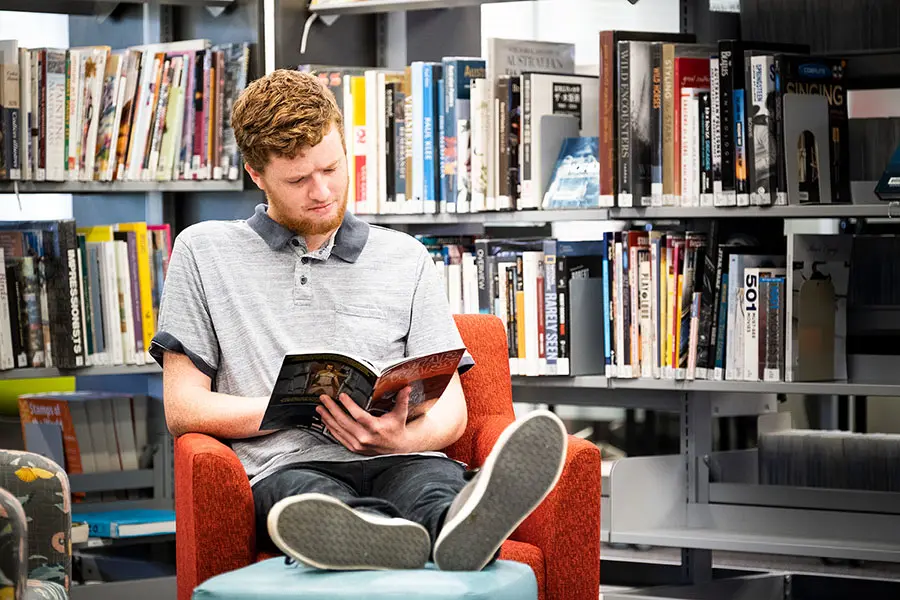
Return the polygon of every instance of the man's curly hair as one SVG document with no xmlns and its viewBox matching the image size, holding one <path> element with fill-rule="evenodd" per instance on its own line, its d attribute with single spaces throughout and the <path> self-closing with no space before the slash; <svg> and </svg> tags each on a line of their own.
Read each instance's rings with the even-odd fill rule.
<svg viewBox="0 0 900 600">
<path fill-rule="evenodd" d="M 256 171 L 262 172 L 272 156 L 292 158 L 304 150 L 318 144 L 333 126 L 337 127 L 345 149 L 342 114 L 330 89 L 315 74 L 285 69 L 280 69 L 250 83 L 234 103 L 231 116 L 231 123 L 238 146 L 245 162 Z"/>
</svg>

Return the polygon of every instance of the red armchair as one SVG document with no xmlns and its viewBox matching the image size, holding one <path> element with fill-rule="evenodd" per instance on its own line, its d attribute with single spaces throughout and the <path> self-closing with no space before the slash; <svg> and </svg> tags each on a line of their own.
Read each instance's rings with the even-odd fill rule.
<svg viewBox="0 0 900 600">
<path fill-rule="evenodd" d="M 232 450 L 218 440 L 202 434 L 186 434 L 175 440 L 175 464 L 176 548 L 178 600 L 189 600 L 193 589 L 208 578 L 272 556 L 257 552 L 255 540 L 254 505 L 246 473 Z M 510 537 L 501 550 L 501 558 L 523 562 L 531 566 L 537 577 L 540 600 L 596 600 L 599 589 L 600 531 L 600 453 L 597 446 L 570 435 L 565 470 L 556 488 Z M 482 315 L 455 315 L 463 340 L 477 364 L 461 377 L 468 406 L 468 424 L 464 435 L 446 451 L 449 455 L 472 466 L 481 466 L 503 429 L 513 421 L 512 393 L 505 331 L 498 317 Z"/>
</svg>

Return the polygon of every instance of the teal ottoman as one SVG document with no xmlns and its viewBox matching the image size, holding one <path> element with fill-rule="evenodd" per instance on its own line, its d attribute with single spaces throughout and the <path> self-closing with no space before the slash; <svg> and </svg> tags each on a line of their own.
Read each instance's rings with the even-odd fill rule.
<svg viewBox="0 0 900 600">
<path fill-rule="evenodd" d="M 286 599 L 319 600 L 391 600 L 411 598 L 419 600 L 538 600 L 537 583 L 533 572 L 528 565 L 512 561 L 498 560 L 484 570 L 475 572 L 449 572 L 437 570 L 430 562 L 424 569 L 388 571 L 323 571 L 296 564 L 286 565 L 284 558 L 273 558 L 210 578 L 194 589 L 192 600 L 243 600 L 247 599 L 272 600 Z"/>
</svg>

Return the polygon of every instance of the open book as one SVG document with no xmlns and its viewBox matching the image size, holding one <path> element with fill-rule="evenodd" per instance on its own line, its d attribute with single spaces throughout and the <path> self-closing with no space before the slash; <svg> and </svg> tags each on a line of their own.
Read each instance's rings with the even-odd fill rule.
<svg viewBox="0 0 900 600">
<path fill-rule="evenodd" d="M 464 347 L 431 354 L 402 358 L 380 369 L 367 360 L 349 354 L 328 351 L 286 355 L 277 378 L 259 429 L 264 430 L 298 427 L 308 428 L 324 432 L 324 425 L 315 410 L 320 403 L 320 397 L 325 394 L 337 401 L 339 395 L 345 393 L 365 410 L 376 416 L 389 412 L 393 408 L 396 394 L 407 385 L 411 386 L 408 420 L 424 414 L 446 389 L 465 352 Z"/>
</svg>

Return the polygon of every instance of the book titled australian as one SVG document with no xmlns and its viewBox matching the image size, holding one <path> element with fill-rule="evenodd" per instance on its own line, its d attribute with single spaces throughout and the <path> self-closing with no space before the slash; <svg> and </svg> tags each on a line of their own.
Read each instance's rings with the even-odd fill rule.
<svg viewBox="0 0 900 600">
<path fill-rule="evenodd" d="M 403 358 L 379 368 L 368 360 L 348 353 L 332 351 L 287 354 L 284 358 L 260 426 L 259 431 L 297 427 L 328 433 L 316 410 L 322 396 L 326 395 L 335 400 L 345 393 L 362 409 L 376 416 L 389 412 L 394 406 L 397 393 L 407 386 L 412 387 L 409 402 L 409 419 L 421 415 L 444 393 L 466 349 L 459 348 L 429 354 Z"/>
</svg>

